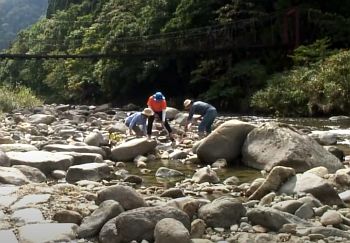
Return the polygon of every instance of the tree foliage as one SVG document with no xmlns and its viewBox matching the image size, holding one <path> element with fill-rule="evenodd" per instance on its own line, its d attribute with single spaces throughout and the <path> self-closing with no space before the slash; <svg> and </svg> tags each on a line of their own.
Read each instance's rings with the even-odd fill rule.
<svg viewBox="0 0 350 243">
<path fill-rule="evenodd" d="M 254 32 L 255 36 L 243 37 L 242 42 L 249 42 L 250 38 L 265 39 L 273 36 L 278 44 L 282 43 L 284 33 L 288 34 L 295 29 L 293 19 L 285 21 L 288 11 L 298 5 L 300 9 L 300 37 L 303 44 L 297 50 L 259 48 L 230 50 L 226 52 L 204 54 L 191 52 L 181 56 L 173 54 L 164 57 L 102 59 L 81 60 L 77 59 L 55 60 L 3 60 L 0 69 L 0 80 L 13 88 L 20 84 L 28 87 L 50 102 L 72 102 L 81 103 L 116 102 L 120 103 L 137 102 L 144 105 L 146 99 L 151 93 L 160 90 L 168 97 L 180 98 L 189 97 L 199 98 L 214 104 L 219 108 L 239 112 L 252 112 L 254 108 L 259 111 L 277 113 L 283 115 L 293 113 L 303 115 L 346 111 L 346 93 L 335 90 L 346 90 L 346 67 L 341 68 L 342 63 L 334 60 L 340 59 L 346 62 L 346 51 L 336 52 L 332 49 L 346 47 L 350 44 L 349 31 L 349 11 L 330 2 L 322 2 L 314 0 L 299 1 L 291 0 L 209 0 L 205 1 L 191 0 L 100 0 L 49 0 L 47 18 L 42 19 L 29 28 L 20 32 L 8 52 L 13 53 L 85 54 L 94 53 L 117 53 L 133 48 L 132 41 L 135 37 L 153 36 L 208 26 L 212 27 L 238 21 L 245 22 L 253 29 L 256 22 L 248 22 L 271 16 L 277 16 L 274 22 L 261 22 L 259 32 Z M 132 43 L 127 47 L 115 44 L 123 40 L 128 40 Z M 333 82 L 329 76 L 333 71 L 337 77 Z"/>
<path fill-rule="evenodd" d="M 15 39 L 17 33 L 21 30 L 36 22 L 40 17 L 45 15 L 45 11 L 47 7 L 47 0 L 33 0 L 29 1 L 23 0 L 0 0 L 0 50 L 8 47 L 10 42 Z"/>
</svg>

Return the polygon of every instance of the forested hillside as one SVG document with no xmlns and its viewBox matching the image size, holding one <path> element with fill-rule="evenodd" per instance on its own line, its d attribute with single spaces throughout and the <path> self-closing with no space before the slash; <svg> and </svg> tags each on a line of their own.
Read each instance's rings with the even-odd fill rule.
<svg viewBox="0 0 350 243">
<path fill-rule="evenodd" d="M 10 42 L 15 39 L 17 33 L 21 30 L 36 22 L 41 16 L 45 16 L 46 11 L 48 3 L 48 0 L 0 0 L 0 49 L 7 48 Z"/>
<path fill-rule="evenodd" d="M 262 23 L 254 38 L 263 39 L 271 36 L 278 41 L 269 46 L 230 49 L 223 52 L 205 52 L 201 53 L 190 51 L 177 55 L 176 50 L 168 55 L 157 56 L 101 59 L 76 59 L 8 60 L 2 61 L 0 71 L 0 80 L 10 86 L 25 85 L 49 102 L 68 102 L 87 103 L 114 102 L 121 104 L 133 102 L 143 105 L 146 99 L 151 93 L 160 90 L 166 95 L 171 105 L 179 105 L 184 97 L 200 98 L 214 104 L 221 110 L 229 110 L 233 112 L 251 112 L 256 111 L 281 115 L 314 115 L 349 112 L 349 91 L 350 81 L 347 73 L 350 63 L 346 49 L 350 43 L 350 2 L 341 0 L 323 2 L 312 0 L 299 1 L 287 0 L 154 0 L 150 1 L 134 0 L 125 1 L 121 0 L 83 0 L 67 1 L 51 0 L 48 7 L 47 18 L 41 20 L 28 30 L 22 31 L 8 53 L 88 54 L 93 53 L 115 53 L 133 51 L 131 44 L 123 48 L 118 43 L 136 36 L 147 36 L 168 33 L 178 33 L 201 27 L 209 28 L 228 23 Z M 261 21 L 271 16 L 276 16 L 274 20 L 266 23 Z M 251 43 L 251 38 L 243 37 L 242 42 Z M 340 76 L 334 80 L 331 76 L 340 72 Z M 237 24 L 235 31 L 242 26 Z M 328 71 L 321 72 L 327 66 Z M 255 24 L 248 27 L 253 29 Z M 341 69 L 338 65 L 344 65 Z"/>
</svg>

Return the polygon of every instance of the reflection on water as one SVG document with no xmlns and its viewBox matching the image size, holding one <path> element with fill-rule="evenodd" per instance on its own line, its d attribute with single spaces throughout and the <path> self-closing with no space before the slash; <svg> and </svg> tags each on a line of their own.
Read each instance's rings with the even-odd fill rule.
<svg viewBox="0 0 350 243">
<path fill-rule="evenodd" d="M 303 129 L 304 131 L 315 132 L 331 132 L 337 135 L 342 145 L 338 145 L 345 153 L 345 155 L 350 155 L 350 145 L 343 142 L 349 140 L 350 142 L 350 119 L 333 120 L 325 118 L 275 118 L 267 117 L 245 116 L 225 116 L 225 121 L 228 118 L 235 119 L 256 124 L 261 124 L 272 121 L 275 121 L 289 124 L 298 129 Z M 141 176 L 144 179 L 143 186 L 159 186 L 167 188 L 174 186 L 176 182 L 180 181 L 187 178 L 191 178 L 195 171 L 201 165 L 189 164 L 184 164 L 180 161 L 174 160 L 159 160 L 147 163 L 147 169 L 151 170 L 150 173 L 143 175 L 140 171 L 140 169 L 136 167 L 134 163 L 127 163 L 127 170 L 132 174 Z M 256 178 L 261 176 L 260 171 L 245 167 L 231 166 L 231 167 L 216 170 L 217 173 L 221 181 L 222 181 L 231 176 L 235 176 L 239 178 L 242 183 L 252 181 Z M 186 176 L 170 179 L 156 178 L 155 175 L 157 169 L 162 166 L 181 171 Z"/>
<path fill-rule="evenodd" d="M 139 168 L 136 167 L 134 163 L 127 163 L 127 170 L 132 174 L 139 175 L 143 177 L 143 186 L 150 186 L 154 185 L 159 186 L 166 188 L 169 188 L 175 185 L 176 182 L 186 179 L 190 179 L 196 170 L 201 167 L 200 165 L 190 164 L 184 164 L 180 161 L 176 160 L 158 160 L 147 163 L 147 169 L 151 170 L 151 172 L 145 175 L 142 175 Z M 242 183 L 246 182 L 250 182 L 257 177 L 261 176 L 260 171 L 246 167 L 240 166 L 232 166 L 222 169 L 217 169 L 216 172 L 220 179 L 222 181 L 231 176 L 235 176 L 239 178 Z M 185 177 L 178 177 L 167 179 L 158 177 L 154 177 L 157 169 L 162 166 L 177 170 L 183 173 Z"/>
</svg>

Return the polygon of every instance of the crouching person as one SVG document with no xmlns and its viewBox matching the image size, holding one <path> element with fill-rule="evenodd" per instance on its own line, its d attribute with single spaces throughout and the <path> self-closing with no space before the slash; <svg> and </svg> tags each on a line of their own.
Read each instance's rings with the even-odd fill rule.
<svg viewBox="0 0 350 243">
<path fill-rule="evenodd" d="M 125 125 L 129 127 L 128 135 L 132 135 L 134 134 L 137 136 L 146 136 L 147 134 L 146 124 L 149 117 L 154 115 L 154 113 L 150 108 L 146 108 L 141 112 L 137 112 L 129 116 L 125 119 Z"/>
</svg>

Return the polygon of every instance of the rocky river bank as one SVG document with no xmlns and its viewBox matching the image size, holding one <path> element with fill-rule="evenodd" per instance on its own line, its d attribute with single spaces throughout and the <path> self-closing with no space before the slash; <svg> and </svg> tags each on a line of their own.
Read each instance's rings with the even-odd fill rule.
<svg viewBox="0 0 350 243">
<path fill-rule="evenodd" d="M 160 243 L 177 242 L 223 242 L 350 242 L 350 209 L 347 204 L 350 200 L 350 175 L 348 150 L 338 148 L 339 137 L 330 133 L 313 133 L 308 127 L 298 127 L 267 120 L 246 121 L 228 116 L 219 116 L 215 123 L 216 131 L 200 141 L 195 129 L 185 134 L 182 127 L 187 115 L 173 108 L 168 109 L 167 114 L 176 137 L 175 142 L 169 141 L 160 124 L 155 124 L 152 140 L 127 136 L 123 120 L 129 112 L 137 109 L 131 105 L 118 109 L 107 104 L 100 106 L 47 105 L 30 110 L 26 109 L 17 110 L 3 116 L 0 129 L 0 242 L 9 243 L 70 242 L 100 242 L 104 243 L 125 242 L 156 242 Z M 228 168 L 238 168 L 242 165 L 258 171 L 250 181 L 242 181 L 239 177 L 221 173 Z M 176 164 L 198 169 L 189 173 L 176 168 Z M 149 182 L 149 177 L 166 182 L 168 186 Z"/>
</svg>

